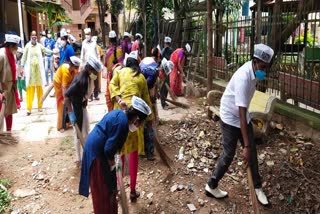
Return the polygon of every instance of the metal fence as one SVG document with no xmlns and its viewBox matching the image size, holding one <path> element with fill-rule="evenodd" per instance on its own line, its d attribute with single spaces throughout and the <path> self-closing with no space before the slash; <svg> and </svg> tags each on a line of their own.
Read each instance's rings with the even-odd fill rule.
<svg viewBox="0 0 320 214">
<path fill-rule="evenodd" d="M 299 11 L 298 6 L 290 3 L 283 6 L 279 14 L 274 13 L 274 8 L 265 8 L 259 21 L 255 16 L 249 17 L 238 17 L 229 16 L 223 22 L 213 26 L 213 30 L 222 37 L 221 46 L 221 55 L 213 57 L 213 62 L 214 78 L 221 79 L 228 81 L 232 75 L 239 67 L 252 58 L 254 44 L 259 41 L 274 48 L 276 52 L 271 69 L 268 73 L 267 80 L 258 83 L 258 90 L 276 95 L 283 100 L 320 113 L 320 47 L 319 43 L 320 35 L 320 12 L 315 8 L 303 11 Z M 202 15 L 198 15 L 182 20 L 176 20 L 162 21 L 161 26 L 161 42 L 166 35 L 173 37 L 173 42 L 175 48 L 184 45 L 187 41 L 193 47 L 191 55 L 186 63 L 187 70 L 191 73 L 206 77 L 206 46 L 207 42 L 206 33 L 206 16 Z M 259 25 L 259 33 L 256 31 Z M 180 37 L 176 35 L 183 35 Z"/>
</svg>

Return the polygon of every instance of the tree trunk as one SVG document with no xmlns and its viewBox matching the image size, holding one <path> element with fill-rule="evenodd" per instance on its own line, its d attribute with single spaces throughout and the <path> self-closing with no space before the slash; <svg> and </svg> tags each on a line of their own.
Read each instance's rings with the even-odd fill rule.
<svg viewBox="0 0 320 214">
<path fill-rule="evenodd" d="M 144 46 L 143 57 L 146 57 L 147 47 L 147 37 L 146 22 L 146 12 L 145 14 L 146 8 L 146 0 L 143 0 L 143 7 L 142 18 L 143 22 L 144 36 L 143 35 L 144 39 Z"/>
<path fill-rule="evenodd" d="M 212 2 L 213 1 L 209 0 L 207 2 L 207 31 L 208 37 L 207 42 L 208 40 L 207 53 L 207 92 L 209 92 L 213 88 L 212 84 L 213 78 L 212 65 L 213 55 L 212 57 L 213 47 L 212 41 L 213 39 L 213 33 L 212 24 L 213 26 L 212 15 L 213 10 L 212 7 Z"/>
<path fill-rule="evenodd" d="M 219 57 L 222 56 L 222 33 L 223 28 L 222 23 L 222 19 L 224 11 L 220 10 L 222 9 L 217 9 L 217 11 L 215 17 L 216 22 L 215 37 L 215 41 L 214 46 L 215 44 L 214 51 L 215 51 L 214 55 Z"/>
<path fill-rule="evenodd" d="M 178 0 L 173 0 L 174 14 L 174 19 L 177 19 L 179 15 L 179 5 Z"/>
<path fill-rule="evenodd" d="M 105 14 L 108 8 L 108 6 L 105 0 L 97 0 L 96 2 L 98 7 L 98 11 L 99 15 L 100 25 L 102 33 L 102 43 L 104 49 L 106 47 L 105 32 L 105 25 L 104 20 Z"/>
<path fill-rule="evenodd" d="M 261 20 L 262 22 L 261 17 L 261 0 L 257 0 L 257 8 L 256 23 L 256 34 L 255 43 L 257 43 L 257 44 L 261 42 Z M 275 5 L 277 4 L 276 2 Z"/>
</svg>

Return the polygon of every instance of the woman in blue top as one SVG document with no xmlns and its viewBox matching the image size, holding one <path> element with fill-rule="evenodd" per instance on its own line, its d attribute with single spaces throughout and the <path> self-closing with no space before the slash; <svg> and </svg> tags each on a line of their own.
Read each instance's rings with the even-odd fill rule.
<svg viewBox="0 0 320 214">
<path fill-rule="evenodd" d="M 79 194 L 88 197 L 89 193 L 89 185 L 91 190 L 93 203 L 94 213 L 113 214 L 118 214 L 118 207 L 116 197 L 117 191 L 117 185 L 115 165 L 115 154 L 120 151 L 126 140 L 129 130 L 132 132 L 136 131 L 151 112 L 149 106 L 140 98 L 133 96 L 132 101 L 132 106 L 125 111 L 119 110 L 114 110 L 104 116 L 101 121 L 97 124 L 87 137 L 83 154 L 79 190 Z"/>
<path fill-rule="evenodd" d="M 64 29 L 60 31 L 61 40 L 60 45 L 61 43 L 60 53 L 60 57 L 59 66 L 64 63 L 69 63 L 70 61 L 70 57 L 75 55 L 74 52 L 74 50 L 68 41 L 68 35 L 65 29 Z"/>
</svg>

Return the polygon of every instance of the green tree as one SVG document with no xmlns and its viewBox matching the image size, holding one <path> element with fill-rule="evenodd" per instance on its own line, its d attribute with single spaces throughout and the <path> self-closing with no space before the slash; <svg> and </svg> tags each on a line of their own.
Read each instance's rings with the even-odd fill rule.
<svg viewBox="0 0 320 214">
<path fill-rule="evenodd" d="M 27 11 L 32 12 L 43 13 L 47 15 L 48 19 L 48 24 L 49 30 L 53 31 L 52 30 L 52 27 L 56 25 L 59 27 L 60 24 L 67 23 L 71 23 L 72 21 L 67 15 L 64 8 L 62 6 L 58 4 L 47 2 L 38 2 L 31 6 L 30 5 L 26 6 L 26 8 Z"/>
<path fill-rule="evenodd" d="M 104 20 L 105 18 L 106 12 L 107 12 L 109 8 L 109 3 L 108 5 L 107 0 L 96 0 L 96 2 L 98 9 L 98 13 L 99 17 L 100 25 L 102 36 L 102 41 L 103 47 L 106 47 L 106 42 L 105 38 L 106 30 L 106 24 Z"/>
<path fill-rule="evenodd" d="M 163 12 L 163 8 L 167 8 L 172 9 L 173 5 L 172 1 L 164 0 L 126 0 L 126 7 L 129 11 L 129 20 L 131 19 L 131 15 L 130 10 L 135 9 L 137 13 L 133 16 L 136 17 L 133 21 L 133 23 L 128 23 L 127 28 L 128 31 L 133 31 L 134 33 L 139 31 L 140 33 L 144 34 L 144 38 L 145 44 L 147 48 L 145 49 L 148 54 L 152 47 L 158 43 L 158 32 L 159 20 L 163 17 L 164 13 Z M 145 24 L 144 22 L 145 19 Z"/>
<path fill-rule="evenodd" d="M 214 51 L 215 49 L 214 55 L 217 56 L 222 56 L 222 35 L 223 35 L 226 28 L 223 24 L 222 25 L 224 15 L 228 16 L 234 12 L 239 10 L 242 6 L 243 0 L 236 0 L 238 1 L 230 0 L 212 0 L 213 2 L 213 8 L 215 8 L 215 21 L 214 26 L 216 26 L 215 33 L 215 40 L 214 45 L 215 43 Z M 227 47 L 226 50 L 227 52 Z"/>
<path fill-rule="evenodd" d="M 112 29 L 116 31 L 117 35 L 119 33 L 118 24 L 118 17 L 121 11 L 123 10 L 124 6 L 123 0 L 111 0 L 111 12 Z"/>
</svg>

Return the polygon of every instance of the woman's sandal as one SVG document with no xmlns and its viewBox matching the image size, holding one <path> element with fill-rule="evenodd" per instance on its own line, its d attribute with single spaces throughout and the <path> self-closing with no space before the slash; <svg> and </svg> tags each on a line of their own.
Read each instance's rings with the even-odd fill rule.
<svg viewBox="0 0 320 214">
<path fill-rule="evenodd" d="M 131 202 L 136 202 L 137 198 L 140 196 L 140 192 L 133 190 L 135 191 L 131 191 L 130 194 L 130 198 Z"/>
</svg>

